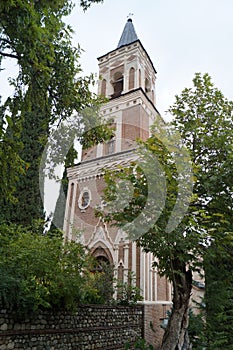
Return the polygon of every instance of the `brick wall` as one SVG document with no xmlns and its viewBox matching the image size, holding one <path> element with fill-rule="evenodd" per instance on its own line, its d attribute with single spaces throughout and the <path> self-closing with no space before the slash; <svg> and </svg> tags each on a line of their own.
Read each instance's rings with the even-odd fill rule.
<svg viewBox="0 0 233 350">
<path fill-rule="evenodd" d="M 18 350 L 61 350 L 68 349 L 77 350 L 92 349 L 107 350 L 116 349 L 123 350 L 128 342 L 133 344 L 137 337 L 142 336 L 143 326 L 143 306 L 121 307 L 95 306 L 81 306 L 76 313 L 61 312 L 57 313 L 45 312 L 38 314 L 37 317 L 29 318 L 23 322 L 16 322 L 11 315 L 8 314 L 6 310 L 0 310 L 0 350 L 7 350 L 11 349 Z"/>
<path fill-rule="evenodd" d="M 164 332 L 163 328 L 161 328 L 162 322 L 164 317 L 166 317 L 166 312 L 171 309 L 171 305 L 167 304 L 168 305 L 158 304 L 145 304 L 144 307 L 144 337 L 146 341 L 154 347 L 154 350 L 159 350 L 160 348 Z"/>
</svg>

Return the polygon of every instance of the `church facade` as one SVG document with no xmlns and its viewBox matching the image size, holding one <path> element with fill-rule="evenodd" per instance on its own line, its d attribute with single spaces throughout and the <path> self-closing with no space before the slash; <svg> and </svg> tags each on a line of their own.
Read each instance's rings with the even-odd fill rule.
<svg viewBox="0 0 233 350">
<path fill-rule="evenodd" d="M 158 119 L 162 119 L 156 108 L 156 96 L 155 92 L 156 78 L 156 71 L 148 54 L 137 36 L 131 19 L 129 18 L 126 24 L 116 49 L 98 58 L 100 78 L 98 88 L 98 93 L 108 98 L 108 102 L 101 108 L 101 112 L 105 118 L 112 118 L 115 129 L 115 136 L 109 141 L 98 145 L 90 149 L 83 151 L 81 162 L 77 165 L 67 170 L 69 182 L 64 227 L 65 234 L 68 239 L 75 240 L 77 232 L 82 232 L 81 240 L 90 250 L 93 256 L 102 261 L 108 262 L 114 265 L 115 277 L 124 282 L 128 281 L 129 272 L 133 272 L 136 278 L 135 284 L 142 290 L 143 302 L 145 306 L 145 339 L 154 344 L 158 343 L 163 333 L 160 325 L 166 317 L 166 312 L 171 306 L 171 286 L 165 278 L 161 278 L 152 266 L 154 259 L 151 253 L 145 253 L 142 248 L 137 246 L 136 242 L 129 240 L 123 230 L 108 224 L 102 219 L 95 216 L 95 208 L 103 203 L 102 195 L 105 184 L 103 176 L 106 169 L 113 170 L 120 166 L 125 166 L 138 158 L 135 151 L 137 138 L 145 140 L 150 136 L 150 126 Z M 152 323 L 155 333 L 150 329 L 150 321 Z"/>
</svg>

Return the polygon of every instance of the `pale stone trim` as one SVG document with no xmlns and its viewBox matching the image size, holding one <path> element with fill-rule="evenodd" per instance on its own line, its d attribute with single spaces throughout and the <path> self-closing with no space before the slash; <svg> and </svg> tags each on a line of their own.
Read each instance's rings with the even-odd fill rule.
<svg viewBox="0 0 233 350">
<path fill-rule="evenodd" d="M 69 204 L 71 192 L 72 184 L 74 187 L 74 182 L 69 181 L 67 195 L 66 201 L 65 214 L 64 219 L 63 230 L 67 236 L 68 239 L 69 225 L 69 212 L 71 211 L 72 205 L 70 206 Z M 71 204 L 73 204 L 72 202 Z"/>
<path fill-rule="evenodd" d="M 145 281 L 145 254 L 142 250 L 142 247 L 140 250 L 141 257 L 140 272 L 140 289 L 142 290 L 143 294 L 143 299 L 146 300 L 145 289 L 146 286 Z"/>
<path fill-rule="evenodd" d="M 128 267 L 129 251 L 129 245 L 127 244 L 123 247 L 124 253 L 124 261 L 125 267 L 124 272 L 127 272 L 125 273 L 124 274 L 124 282 L 128 282 Z"/>
<path fill-rule="evenodd" d="M 174 304 L 170 301 L 151 301 L 146 300 L 142 301 L 138 301 L 137 303 L 139 304 L 152 305 L 167 305 L 171 306 Z"/>
<path fill-rule="evenodd" d="M 114 250 L 113 245 L 114 247 L 113 242 L 110 236 L 107 228 L 107 224 L 103 222 L 101 218 L 99 218 L 97 225 L 96 225 L 92 235 L 87 244 L 89 248 L 90 247 L 93 247 L 98 240 L 98 238 L 95 238 L 97 235 L 100 228 L 103 232 L 105 237 L 105 240 L 109 242 L 109 244 L 111 247 L 112 251 Z M 101 226 L 99 225 L 103 225 L 104 227 L 104 228 Z M 114 253 L 113 256 L 114 258 Z M 108 247 L 109 249 L 109 246 Z"/>
<path fill-rule="evenodd" d="M 103 143 L 99 143 L 97 146 L 97 158 L 102 156 L 103 154 Z"/>
<path fill-rule="evenodd" d="M 70 219 L 68 233 L 68 239 L 71 240 L 72 238 L 72 234 L 74 221 L 75 213 L 75 201 L 77 193 L 77 182 L 74 182 L 73 196 L 72 198 L 70 214 Z M 69 201 L 69 198 L 68 199 Z"/>
<path fill-rule="evenodd" d="M 133 241 L 132 244 L 132 270 L 136 275 L 136 242 Z"/>
</svg>

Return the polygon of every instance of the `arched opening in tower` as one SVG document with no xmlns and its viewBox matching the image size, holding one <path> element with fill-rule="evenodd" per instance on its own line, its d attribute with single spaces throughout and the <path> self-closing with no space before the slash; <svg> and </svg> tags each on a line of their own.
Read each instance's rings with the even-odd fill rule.
<svg viewBox="0 0 233 350">
<path fill-rule="evenodd" d="M 118 72 L 114 74 L 114 79 L 112 83 L 114 91 L 114 92 L 111 97 L 114 98 L 119 97 L 121 94 L 123 90 L 124 82 L 124 78 L 121 72 Z"/>
<path fill-rule="evenodd" d="M 150 82 L 148 78 L 146 78 L 145 81 L 145 92 L 148 93 L 151 91 L 151 86 Z"/>
</svg>

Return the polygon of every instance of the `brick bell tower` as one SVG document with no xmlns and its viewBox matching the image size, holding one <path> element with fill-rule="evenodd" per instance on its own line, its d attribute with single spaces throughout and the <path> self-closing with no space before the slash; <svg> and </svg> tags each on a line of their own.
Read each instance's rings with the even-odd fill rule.
<svg viewBox="0 0 233 350">
<path fill-rule="evenodd" d="M 131 17 L 126 24 L 116 49 L 98 57 L 100 78 L 98 85 L 98 94 L 108 97 L 108 101 L 101 109 L 101 113 L 107 118 L 114 119 L 115 131 L 115 137 L 105 143 L 101 143 L 94 147 L 83 152 L 81 162 L 67 171 L 69 182 L 64 228 L 65 234 L 68 239 L 76 239 L 76 233 L 82 231 L 81 240 L 90 250 L 93 256 L 101 260 L 107 261 L 115 265 L 115 276 L 122 281 L 127 281 L 129 271 L 133 271 L 136 276 L 136 285 L 142 289 L 144 302 L 162 306 L 157 313 L 160 318 L 164 317 L 164 305 L 170 305 L 171 297 L 170 287 L 166 280 L 159 277 L 152 265 L 154 258 L 150 253 L 144 253 L 141 248 L 137 247 L 136 243 L 128 240 L 126 234 L 121 229 L 108 225 L 99 218 L 95 217 L 94 211 L 96 206 L 101 205 L 101 195 L 105 185 L 103 177 L 104 169 L 113 169 L 120 165 L 123 166 L 136 159 L 135 149 L 136 145 L 136 139 L 146 140 L 150 133 L 150 127 L 155 120 L 161 117 L 156 108 L 156 97 L 155 93 L 156 71 L 150 58 L 137 36 Z"/>
</svg>

